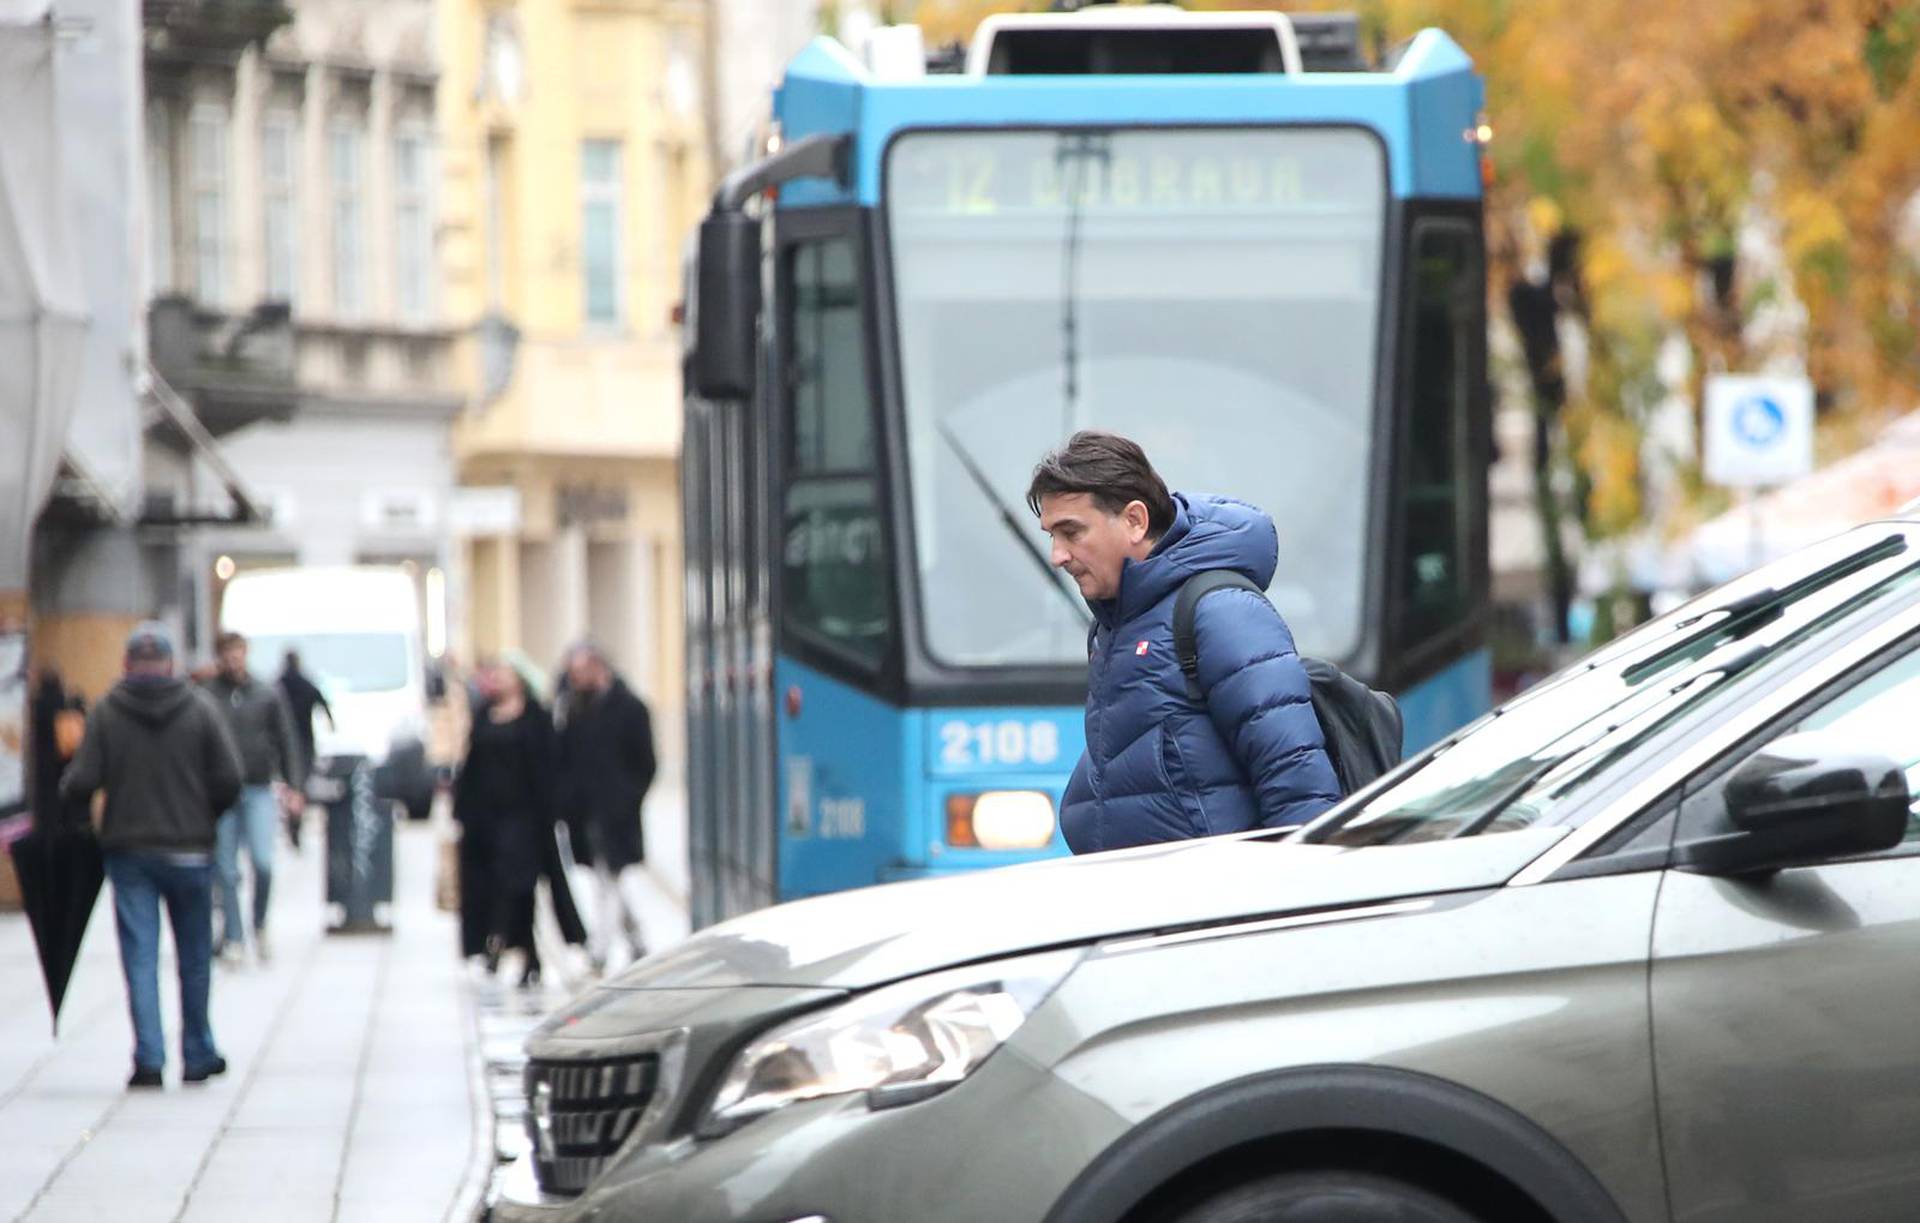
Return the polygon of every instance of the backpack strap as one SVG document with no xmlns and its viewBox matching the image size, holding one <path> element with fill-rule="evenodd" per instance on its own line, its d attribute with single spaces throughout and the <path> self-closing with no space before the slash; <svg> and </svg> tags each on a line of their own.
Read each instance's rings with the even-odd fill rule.
<svg viewBox="0 0 1920 1223">
<path fill-rule="evenodd" d="M 1265 591 L 1238 571 L 1213 570 L 1194 575 L 1185 581 L 1177 594 L 1173 614 L 1173 635 L 1177 661 L 1185 678 L 1188 697 L 1197 703 L 1205 701 L 1206 693 L 1199 680 L 1199 661 L 1196 627 L 1197 606 L 1201 598 L 1215 591 L 1223 589 L 1240 589 L 1250 591 L 1265 599 Z"/>
</svg>

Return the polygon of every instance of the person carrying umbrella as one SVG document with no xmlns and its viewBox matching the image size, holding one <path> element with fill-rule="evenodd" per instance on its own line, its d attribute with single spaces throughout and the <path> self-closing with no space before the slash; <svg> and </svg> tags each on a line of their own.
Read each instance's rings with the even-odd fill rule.
<svg viewBox="0 0 1920 1223">
<path fill-rule="evenodd" d="M 79 697 L 68 692 L 56 667 L 42 665 L 33 688 L 29 742 L 32 746 L 30 832 L 11 843 L 10 850 L 24 910 L 38 951 L 56 1034 L 60 1009 L 104 878 L 104 869 L 87 802 L 62 800 L 59 783 L 84 734 L 85 708 Z"/>
<path fill-rule="evenodd" d="M 208 1014 L 211 970 L 211 890 L 216 817 L 240 795 L 242 768 L 237 748 L 213 699 L 174 675 L 174 650 L 168 629 L 157 622 L 144 622 L 126 640 L 123 678 L 94 710 L 78 752 L 61 781 L 62 799 L 84 801 L 105 790 L 100 836 L 107 876 L 113 886 L 115 914 L 135 1040 L 130 1088 L 160 1087 L 165 1045 L 158 988 L 159 908 L 164 899 L 176 946 L 181 995 L 183 1080 L 198 1083 L 227 1069 L 215 1043 Z"/>
</svg>

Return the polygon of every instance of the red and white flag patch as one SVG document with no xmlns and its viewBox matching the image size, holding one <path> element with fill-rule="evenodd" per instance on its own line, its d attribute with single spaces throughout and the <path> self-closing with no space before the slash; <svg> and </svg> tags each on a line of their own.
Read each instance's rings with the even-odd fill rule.
<svg viewBox="0 0 1920 1223">
<path fill-rule="evenodd" d="M 1135 651 L 1136 656 L 1145 657 L 1149 652 L 1150 644 L 1148 640 L 1140 640 L 1137 645 Z"/>
</svg>

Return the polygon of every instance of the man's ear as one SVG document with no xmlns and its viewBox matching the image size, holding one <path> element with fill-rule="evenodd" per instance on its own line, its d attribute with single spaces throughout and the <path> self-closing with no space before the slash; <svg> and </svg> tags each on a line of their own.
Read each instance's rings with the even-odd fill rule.
<svg viewBox="0 0 1920 1223">
<path fill-rule="evenodd" d="M 1146 539 L 1151 526 L 1151 513 L 1143 502 L 1137 499 L 1127 503 L 1122 512 L 1122 517 L 1127 526 L 1130 543 L 1137 544 Z"/>
</svg>

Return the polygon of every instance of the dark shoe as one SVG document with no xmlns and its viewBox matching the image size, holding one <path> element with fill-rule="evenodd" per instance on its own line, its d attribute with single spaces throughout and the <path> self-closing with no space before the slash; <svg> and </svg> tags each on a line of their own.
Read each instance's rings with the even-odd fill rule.
<svg viewBox="0 0 1920 1223">
<path fill-rule="evenodd" d="M 158 1069 L 136 1067 L 126 1085 L 131 1089 L 157 1089 L 162 1087 L 162 1072 Z"/>
<path fill-rule="evenodd" d="M 223 1074 L 229 1069 L 224 1058 L 216 1056 L 212 1062 L 202 1067 L 186 1069 L 183 1074 L 183 1082 L 190 1083 L 197 1083 L 204 1082 L 211 1077 Z"/>
</svg>

